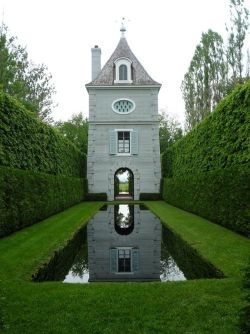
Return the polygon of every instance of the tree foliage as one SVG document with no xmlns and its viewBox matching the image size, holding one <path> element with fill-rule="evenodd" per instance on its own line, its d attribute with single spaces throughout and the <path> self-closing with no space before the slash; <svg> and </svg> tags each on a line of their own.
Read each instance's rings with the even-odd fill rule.
<svg viewBox="0 0 250 334">
<path fill-rule="evenodd" d="M 187 72 L 184 77 L 181 88 L 185 104 L 186 122 L 186 129 L 191 130 L 213 111 L 218 102 L 235 88 L 236 84 L 244 82 L 243 73 L 244 63 L 243 48 L 249 24 L 248 20 L 249 14 L 248 10 L 244 6 L 244 0 L 230 0 L 230 18 L 231 26 L 226 30 L 229 32 L 228 43 L 229 44 L 225 45 L 222 38 L 218 33 L 211 30 L 202 34 L 201 41 L 197 46 Z M 249 59 L 247 59 L 246 77 L 249 75 Z"/>
<path fill-rule="evenodd" d="M 164 111 L 161 111 L 161 113 L 159 116 L 160 125 L 159 126 L 160 148 L 160 151 L 163 152 L 170 146 L 175 142 L 182 137 L 183 133 L 181 126 L 179 122 Z"/>
<path fill-rule="evenodd" d="M 0 90 L 1 90 L 15 97 L 29 110 L 33 112 L 43 120 L 51 123 L 51 114 L 53 106 L 52 98 L 55 92 L 55 88 L 51 81 L 51 75 L 44 64 L 37 65 L 28 59 L 28 51 L 17 43 L 17 37 L 9 36 L 7 28 L 3 23 L 0 28 Z"/>
<path fill-rule="evenodd" d="M 71 119 L 65 122 L 61 121 L 55 123 L 55 127 L 69 140 L 73 143 L 74 143 L 77 148 L 82 152 L 87 154 L 88 138 L 88 122 L 87 118 L 84 118 L 82 113 L 78 113 L 80 114 L 74 114 Z"/>
<path fill-rule="evenodd" d="M 248 16 L 249 18 L 249 13 L 248 9 L 244 5 L 244 0 L 230 0 L 230 16 L 231 26 L 226 28 L 229 33 L 227 52 L 227 60 L 230 67 L 229 69 L 230 73 L 231 80 L 239 82 L 242 82 L 243 72 L 243 48 L 245 39 L 249 25 Z"/>
<path fill-rule="evenodd" d="M 182 92 L 185 103 L 186 117 L 186 124 L 187 130 L 191 130 L 195 126 L 211 112 L 215 106 L 226 94 L 227 76 L 227 67 L 223 45 L 223 39 L 219 34 L 211 30 L 206 33 L 203 33 L 200 42 L 197 46 L 188 70 L 184 77 L 182 84 Z"/>
</svg>

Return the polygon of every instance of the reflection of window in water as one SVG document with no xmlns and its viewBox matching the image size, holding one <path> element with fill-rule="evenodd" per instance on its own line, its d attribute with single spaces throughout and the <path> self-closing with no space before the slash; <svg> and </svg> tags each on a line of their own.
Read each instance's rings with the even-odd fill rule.
<svg viewBox="0 0 250 334">
<path fill-rule="evenodd" d="M 118 249 L 118 272 L 131 272 L 131 250 L 129 249 Z"/>
</svg>

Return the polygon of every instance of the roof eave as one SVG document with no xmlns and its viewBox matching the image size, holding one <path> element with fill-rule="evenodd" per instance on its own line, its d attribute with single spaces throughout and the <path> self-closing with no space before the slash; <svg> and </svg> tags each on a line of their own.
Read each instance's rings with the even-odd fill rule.
<svg viewBox="0 0 250 334">
<path fill-rule="evenodd" d="M 148 84 L 136 85 L 96 85 L 86 84 L 85 86 L 87 90 L 92 89 L 125 89 L 129 89 L 134 88 L 132 89 L 142 88 L 147 89 L 158 88 L 159 91 L 162 85 L 160 84 L 152 84 L 146 85 Z"/>
</svg>

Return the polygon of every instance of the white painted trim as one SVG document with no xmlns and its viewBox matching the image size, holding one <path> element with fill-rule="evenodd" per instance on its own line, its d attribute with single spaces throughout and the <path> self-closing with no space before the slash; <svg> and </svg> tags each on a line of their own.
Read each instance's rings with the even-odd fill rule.
<svg viewBox="0 0 250 334">
<path fill-rule="evenodd" d="M 92 89 L 96 89 L 100 90 L 105 89 L 134 89 L 142 89 L 140 88 L 147 89 L 157 89 L 158 87 L 158 91 L 160 89 L 162 85 L 161 84 L 157 85 L 107 85 L 109 86 L 102 85 L 104 86 L 96 85 L 87 85 L 89 84 L 85 85 L 85 86 L 87 90 Z"/>
<path fill-rule="evenodd" d="M 117 271 L 113 274 L 122 275 L 130 275 L 135 273 L 132 270 L 133 267 L 132 250 L 134 247 L 115 247 L 115 248 L 117 251 L 117 267 L 116 265 Z M 119 272 L 118 269 L 119 264 L 118 263 L 119 260 L 118 253 L 119 250 L 130 250 L 130 267 L 131 271 L 129 272 Z"/>
<path fill-rule="evenodd" d="M 122 114 L 126 115 L 134 111 L 136 107 L 136 105 L 134 101 L 128 98 L 121 98 L 114 100 L 111 106 L 113 111 L 118 114 L 120 115 L 124 115 Z M 128 101 L 132 103 L 133 105 L 132 109 L 128 112 L 124 112 L 124 113 L 118 111 L 114 108 L 114 104 L 117 102 L 119 102 L 120 101 Z"/>
<path fill-rule="evenodd" d="M 117 83 L 123 84 L 122 83 L 124 84 L 127 83 L 127 84 L 131 84 L 134 82 L 131 80 L 114 80 L 115 85 Z"/>
<path fill-rule="evenodd" d="M 132 132 L 135 130 L 133 129 L 122 129 L 124 128 L 120 129 L 121 128 L 117 129 L 114 129 L 114 131 L 119 132 L 117 131 L 121 132 L 119 131 L 123 132 L 127 131 L 128 132 Z"/>
<path fill-rule="evenodd" d="M 129 125 L 133 124 L 134 125 L 157 125 L 161 122 L 159 121 L 140 121 L 133 121 L 125 120 L 122 125 L 126 125 L 125 124 Z M 93 121 L 89 120 L 88 123 L 94 125 L 120 125 L 121 123 L 121 121 Z"/>
<path fill-rule="evenodd" d="M 114 61 L 115 67 L 115 76 L 114 83 L 125 83 L 130 84 L 133 82 L 131 78 L 131 67 L 132 61 L 129 59 L 124 57 L 120 57 L 122 58 L 119 58 Z M 125 65 L 127 68 L 127 80 L 120 80 L 119 75 L 119 68 L 121 65 Z"/>
<path fill-rule="evenodd" d="M 114 130 L 116 133 L 117 147 L 117 151 L 115 155 L 116 156 L 132 156 L 131 151 L 131 132 L 133 132 L 133 129 L 114 129 Z M 119 153 L 118 150 L 118 137 L 117 133 L 120 132 L 130 132 L 129 146 L 130 152 L 128 153 Z"/>
<path fill-rule="evenodd" d="M 131 64 L 132 64 L 132 62 L 129 58 L 125 57 L 121 57 L 117 58 L 114 62 L 116 65 L 116 63 L 122 61 L 120 60 L 125 60 Z"/>
</svg>

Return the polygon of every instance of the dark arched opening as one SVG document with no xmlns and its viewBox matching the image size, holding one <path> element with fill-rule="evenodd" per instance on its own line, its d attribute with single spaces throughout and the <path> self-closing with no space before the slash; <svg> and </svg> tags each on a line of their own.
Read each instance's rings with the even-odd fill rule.
<svg viewBox="0 0 250 334">
<path fill-rule="evenodd" d="M 134 197 L 134 177 L 133 173 L 130 169 L 126 168 L 120 168 L 115 172 L 114 179 L 114 198 L 117 199 L 133 199 Z"/>
<path fill-rule="evenodd" d="M 127 80 L 127 66 L 123 64 L 119 66 L 119 80 Z"/>
<path fill-rule="evenodd" d="M 133 231 L 134 227 L 134 207 L 130 205 L 126 204 L 120 204 L 114 206 L 114 217 L 115 229 L 118 234 L 123 235 L 127 235 L 131 233 Z"/>
</svg>

